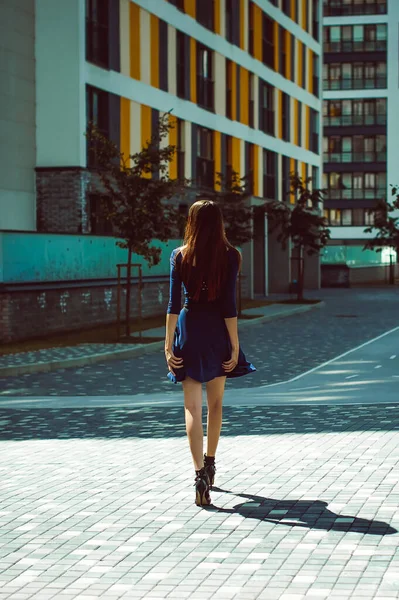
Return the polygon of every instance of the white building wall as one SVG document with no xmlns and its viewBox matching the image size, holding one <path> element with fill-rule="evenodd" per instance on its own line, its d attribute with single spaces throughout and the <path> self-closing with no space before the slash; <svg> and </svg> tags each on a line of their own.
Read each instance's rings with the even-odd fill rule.
<svg viewBox="0 0 399 600">
<path fill-rule="evenodd" d="M 35 183 L 34 169 L 36 161 L 35 126 L 35 97 L 34 24 L 35 4 L 34 0 L 24 0 L 23 4 L 14 0 L 1 0 L 0 5 L 0 229 L 27 230 L 34 230 L 36 226 Z"/>
</svg>

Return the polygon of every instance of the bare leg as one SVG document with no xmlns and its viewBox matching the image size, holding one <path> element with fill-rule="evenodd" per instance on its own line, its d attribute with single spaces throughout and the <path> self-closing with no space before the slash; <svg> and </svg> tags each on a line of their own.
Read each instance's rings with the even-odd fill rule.
<svg viewBox="0 0 399 600">
<path fill-rule="evenodd" d="M 195 470 L 199 470 L 204 466 L 203 457 L 203 436 L 202 413 L 202 383 L 187 377 L 183 382 L 184 400 L 185 412 L 186 430 L 194 464 Z"/>
<path fill-rule="evenodd" d="M 207 455 L 213 457 L 215 456 L 220 436 L 222 424 L 222 407 L 224 391 L 226 381 L 226 377 L 218 377 L 206 383 L 208 411 L 207 428 Z"/>
</svg>

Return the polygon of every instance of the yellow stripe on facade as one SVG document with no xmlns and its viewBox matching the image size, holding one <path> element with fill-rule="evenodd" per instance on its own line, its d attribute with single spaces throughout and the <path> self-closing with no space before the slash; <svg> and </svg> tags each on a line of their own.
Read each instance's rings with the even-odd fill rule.
<svg viewBox="0 0 399 600">
<path fill-rule="evenodd" d="M 291 35 L 289 31 L 285 30 L 284 32 L 286 57 L 286 71 L 285 75 L 287 79 L 291 79 L 291 46 L 292 40 Z"/>
<path fill-rule="evenodd" d="M 290 158 L 290 174 L 293 173 L 295 173 L 295 160 L 294 158 Z M 295 204 L 295 196 L 290 193 L 289 198 L 290 204 Z"/>
<path fill-rule="evenodd" d="M 296 21 L 296 10 L 297 0 L 291 0 L 291 19 L 295 21 Z"/>
<path fill-rule="evenodd" d="M 307 88 L 310 93 L 313 93 L 313 54 L 312 50 L 308 49 L 307 62 L 308 81 L 308 85 Z"/>
<path fill-rule="evenodd" d="M 279 24 L 275 21 L 274 20 L 273 26 L 274 48 L 274 70 L 279 73 L 279 61 L 280 49 L 279 28 Z"/>
<path fill-rule="evenodd" d="M 135 79 L 140 80 L 141 78 L 141 71 L 140 66 L 141 62 L 140 49 L 141 48 L 140 41 L 140 7 L 131 2 L 130 5 L 130 76 Z"/>
<path fill-rule="evenodd" d="M 262 11 L 260 7 L 254 4 L 253 5 L 253 12 L 254 34 L 254 57 L 262 62 Z"/>
<path fill-rule="evenodd" d="M 220 131 L 214 131 L 214 161 L 215 167 L 214 184 L 215 190 L 220 191 L 221 187 L 219 179 L 219 175 L 222 170 L 222 136 Z"/>
<path fill-rule="evenodd" d="M 184 5 L 185 13 L 195 19 L 196 17 L 196 0 L 184 0 Z"/>
<path fill-rule="evenodd" d="M 159 88 L 159 19 L 155 15 L 151 14 L 151 24 L 150 28 L 151 42 L 151 85 L 154 87 Z"/>
<path fill-rule="evenodd" d="M 244 125 L 249 125 L 249 72 L 245 68 L 241 67 L 240 70 L 240 120 Z"/>
<path fill-rule="evenodd" d="M 240 16 L 239 14 L 240 22 L 240 47 L 241 49 L 245 49 L 245 4 L 246 0 L 240 0 Z"/>
<path fill-rule="evenodd" d="M 302 28 L 306 30 L 308 29 L 308 0 L 302 0 Z"/>
<path fill-rule="evenodd" d="M 259 148 L 257 145 L 253 145 L 253 173 L 254 191 L 254 195 L 258 197 L 260 196 L 259 183 Z"/>
<path fill-rule="evenodd" d="M 196 59 L 197 61 L 196 50 L 196 41 L 194 38 L 190 38 L 190 98 L 193 103 L 197 103 L 197 66 Z"/>
<path fill-rule="evenodd" d="M 302 164 L 301 175 L 303 182 L 305 183 L 307 176 L 307 164 L 303 162 Z"/>
<path fill-rule="evenodd" d="M 299 145 L 299 124 L 298 120 L 299 110 L 298 105 L 299 107 L 299 101 L 296 99 L 294 99 L 294 141 L 293 139 L 294 144 Z"/>
<path fill-rule="evenodd" d="M 303 84 L 303 68 L 302 51 L 303 44 L 301 41 L 297 40 L 297 84 L 300 86 L 304 85 Z"/>
<path fill-rule="evenodd" d="M 171 126 L 169 133 L 169 145 L 175 146 L 176 150 L 172 160 L 169 164 L 169 175 L 171 179 L 177 179 L 178 175 L 178 171 L 177 162 L 178 164 L 177 155 L 177 145 L 178 141 L 177 134 L 177 117 L 173 115 L 169 115 L 169 122 Z"/>
<path fill-rule="evenodd" d="M 231 63 L 231 77 L 232 91 L 231 106 L 232 120 L 236 120 L 237 118 L 237 67 L 236 63 L 232 62 Z"/>
<path fill-rule="evenodd" d="M 214 23 L 215 33 L 220 35 L 221 31 L 221 7 L 220 0 L 214 0 Z"/>
<path fill-rule="evenodd" d="M 122 97 L 120 99 L 120 149 L 124 156 L 126 166 L 130 166 L 130 160 L 127 160 L 131 153 L 130 146 L 130 100 Z"/>
<path fill-rule="evenodd" d="M 232 166 L 234 171 L 240 176 L 241 176 L 241 144 L 242 140 L 238 138 L 232 137 Z"/>
</svg>

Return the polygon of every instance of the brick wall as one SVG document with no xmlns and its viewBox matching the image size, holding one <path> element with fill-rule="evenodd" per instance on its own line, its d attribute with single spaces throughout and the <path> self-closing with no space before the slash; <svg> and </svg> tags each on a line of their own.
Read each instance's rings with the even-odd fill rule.
<svg viewBox="0 0 399 600">
<path fill-rule="evenodd" d="M 87 192 L 90 185 L 90 172 L 80 168 L 37 168 L 36 173 L 37 207 L 37 230 L 44 232 L 85 233 L 89 232 L 89 222 Z"/>
<path fill-rule="evenodd" d="M 0 343 L 4 343 L 38 337 L 48 334 L 85 328 L 89 328 L 96 325 L 115 322 L 117 313 L 117 287 L 113 283 L 92 285 L 82 283 L 82 285 L 66 286 L 35 286 L 35 289 L 27 289 L 22 285 L 20 290 L 6 291 L 0 292 Z M 166 312 L 169 290 L 169 278 L 159 278 L 158 280 L 145 282 L 142 291 L 143 316 L 159 315 Z M 137 316 L 137 287 L 133 284 L 131 310 L 132 317 Z"/>
</svg>

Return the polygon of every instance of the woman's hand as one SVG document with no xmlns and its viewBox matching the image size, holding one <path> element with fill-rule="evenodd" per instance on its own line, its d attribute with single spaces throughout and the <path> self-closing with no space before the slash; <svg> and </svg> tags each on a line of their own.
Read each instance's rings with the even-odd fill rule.
<svg viewBox="0 0 399 600">
<path fill-rule="evenodd" d="M 223 369 L 228 373 L 233 371 L 237 365 L 238 363 L 239 349 L 238 347 L 236 348 L 232 348 L 232 351 L 230 360 L 222 363 Z"/>
<path fill-rule="evenodd" d="M 174 369 L 182 368 L 183 366 L 183 359 L 181 358 L 176 357 L 171 349 L 166 348 L 165 351 L 165 356 L 169 371 L 174 375 L 176 375 Z"/>
</svg>

